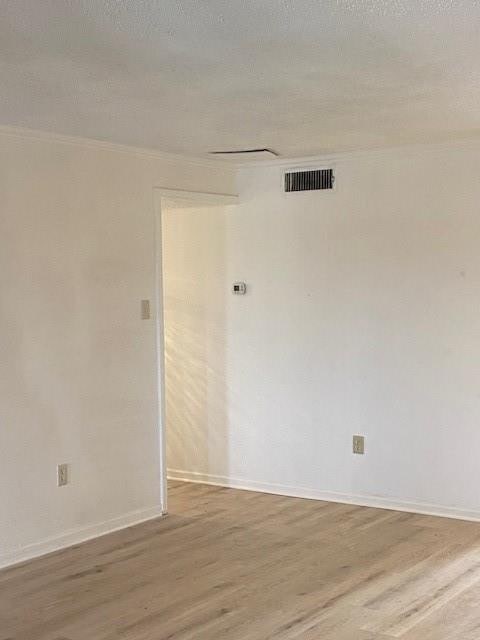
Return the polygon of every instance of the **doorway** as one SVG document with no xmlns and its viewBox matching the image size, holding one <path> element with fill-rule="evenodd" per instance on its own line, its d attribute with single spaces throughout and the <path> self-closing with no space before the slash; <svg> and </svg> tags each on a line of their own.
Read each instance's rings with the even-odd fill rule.
<svg viewBox="0 0 480 640">
<path fill-rule="evenodd" d="M 237 197 L 231 195 L 155 189 L 156 259 L 156 315 L 158 390 L 158 425 L 160 449 L 160 487 L 162 511 L 167 513 L 167 477 L 193 481 L 206 481 L 227 472 L 228 462 L 226 400 L 226 297 L 229 292 L 226 249 L 228 208 L 237 203 Z"/>
</svg>

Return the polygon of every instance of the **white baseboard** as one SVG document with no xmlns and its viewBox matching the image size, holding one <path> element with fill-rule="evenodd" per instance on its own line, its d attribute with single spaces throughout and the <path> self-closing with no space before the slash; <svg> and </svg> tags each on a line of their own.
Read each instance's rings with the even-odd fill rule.
<svg viewBox="0 0 480 640">
<path fill-rule="evenodd" d="M 356 495 L 278 484 L 273 484 L 188 471 L 173 469 L 167 469 L 168 479 L 219 486 L 251 491 L 301 498 L 371 507 L 441 517 L 478 522 L 480 521 L 480 512 L 460 509 L 454 507 L 425 503 L 420 503 L 404 500 L 362 494 Z"/>
<path fill-rule="evenodd" d="M 164 515 L 160 506 L 156 506 L 150 508 L 133 511 L 118 517 L 99 523 L 90 526 L 68 531 L 58 536 L 48 538 L 26 546 L 21 547 L 5 554 L 0 554 L 0 569 L 13 565 L 69 547 L 143 522 L 160 517 Z"/>
</svg>

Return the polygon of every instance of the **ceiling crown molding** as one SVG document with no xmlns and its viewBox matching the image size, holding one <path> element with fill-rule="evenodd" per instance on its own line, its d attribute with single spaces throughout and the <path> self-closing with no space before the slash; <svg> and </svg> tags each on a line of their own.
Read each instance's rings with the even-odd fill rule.
<svg viewBox="0 0 480 640">
<path fill-rule="evenodd" d="M 228 170 L 251 168 L 284 167 L 294 167 L 298 168 L 330 164 L 345 161 L 356 158 L 381 157 L 391 155 L 409 155 L 421 153 L 433 153 L 447 151 L 480 151 L 480 137 L 463 138 L 441 142 L 419 143 L 414 144 L 353 150 L 335 153 L 316 154 L 311 156 L 289 157 L 279 157 L 269 160 L 247 161 L 247 162 L 227 160 L 213 157 L 191 156 L 160 151 L 155 149 L 138 147 L 93 139 L 19 127 L 4 125 L 0 125 L 0 135 L 24 139 L 36 140 L 115 152 L 159 160 L 172 164 L 183 164 Z"/>
<path fill-rule="evenodd" d="M 159 160 L 173 164 L 186 164 L 213 168 L 232 169 L 232 163 L 219 159 L 196 156 L 190 156 L 159 151 L 154 149 L 138 147 L 93 139 L 67 135 L 46 131 L 35 130 L 26 128 L 11 126 L 4 126 L 0 125 L 0 135 L 24 139 L 35 140 L 102 150 L 128 154 Z"/>
<path fill-rule="evenodd" d="M 293 167 L 298 168 L 316 166 L 324 166 L 357 158 L 371 158 L 398 155 L 410 156 L 424 153 L 431 154 L 448 151 L 469 151 L 480 152 L 480 137 L 472 137 L 440 142 L 418 143 L 414 144 L 353 150 L 335 153 L 316 154 L 311 156 L 295 157 L 279 157 L 274 159 L 234 163 L 237 168 L 242 169 L 268 167 Z"/>
</svg>

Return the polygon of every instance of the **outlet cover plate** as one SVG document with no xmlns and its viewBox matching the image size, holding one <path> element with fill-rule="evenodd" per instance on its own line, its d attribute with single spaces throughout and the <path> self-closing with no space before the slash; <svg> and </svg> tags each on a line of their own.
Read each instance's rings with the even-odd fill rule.
<svg viewBox="0 0 480 640">
<path fill-rule="evenodd" d="M 365 452 L 365 440 L 364 436 L 360 435 L 354 435 L 353 438 L 353 453 L 363 455 Z"/>
</svg>

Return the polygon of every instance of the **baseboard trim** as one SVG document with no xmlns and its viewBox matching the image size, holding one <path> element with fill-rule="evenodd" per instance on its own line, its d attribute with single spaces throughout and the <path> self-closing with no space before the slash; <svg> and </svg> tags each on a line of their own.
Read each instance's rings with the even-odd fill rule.
<svg viewBox="0 0 480 640">
<path fill-rule="evenodd" d="M 480 522 L 480 512 L 460 509 L 452 507 L 432 504 L 415 502 L 363 494 L 347 494 L 286 485 L 268 483 L 228 477 L 174 469 L 169 469 L 167 473 L 168 479 L 203 484 L 226 487 L 243 490 L 301 498 L 371 507 L 383 509 L 463 520 L 476 522 Z"/>
<path fill-rule="evenodd" d="M 150 508 L 132 511 L 118 517 L 89 526 L 65 532 L 59 536 L 52 537 L 17 549 L 8 553 L 0 555 L 0 569 L 11 566 L 73 546 L 104 535 L 160 517 L 164 515 L 160 506 L 155 506 Z"/>
</svg>

